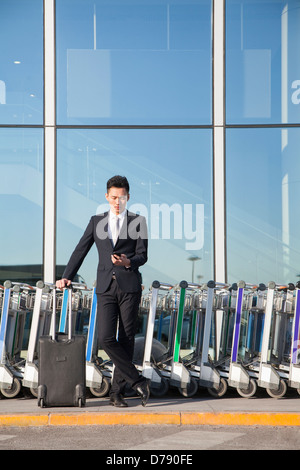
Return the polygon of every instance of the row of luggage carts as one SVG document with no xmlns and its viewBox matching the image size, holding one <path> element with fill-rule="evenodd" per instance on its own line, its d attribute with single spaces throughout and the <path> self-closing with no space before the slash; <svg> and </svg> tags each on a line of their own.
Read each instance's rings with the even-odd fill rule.
<svg viewBox="0 0 300 470">
<path fill-rule="evenodd" d="M 142 295 L 139 317 L 140 329 L 136 337 L 134 363 L 143 375 L 150 380 L 152 395 L 158 397 L 166 395 L 170 388 L 177 389 L 184 397 L 192 397 L 201 389 L 207 390 L 210 395 L 217 398 L 224 396 L 229 389 L 235 389 L 241 397 L 250 398 L 263 388 L 271 398 L 282 398 L 290 388 L 300 393 L 300 343 L 299 339 L 300 317 L 299 284 L 278 285 L 273 282 L 256 285 L 248 284 L 243 281 L 230 285 L 210 281 L 200 285 L 183 281 L 175 285 L 154 281 L 150 289 Z M 38 281 L 35 286 L 7 281 L 0 288 L 0 397 L 12 398 L 18 395 L 21 389 L 34 397 L 38 396 L 39 357 L 38 344 L 41 336 L 49 336 L 50 332 L 79 334 L 86 336 L 86 387 L 95 398 L 108 395 L 114 367 L 109 358 L 100 358 L 97 336 L 97 300 L 95 288 L 90 289 L 81 284 L 73 284 L 71 289 L 57 290 L 53 285 Z M 126 394 L 130 395 L 133 391 L 129 389 Z"/>
<path fill-rule="evenodd" d="M 167 389 L 169 385 L 178 387 L 184 396 L 193 396 L 200 387 L 205 387 L 213 397 L 223 397 L 229 389 L 235 389 L 240 396 L 247 398 L 254 396 L 259 389 L 265 389 L 271 398 L 282 398 L 290 387 L 300 393 L 299 335 L 300 305 L 299 289 L 300 284 L 276 285 L 273 281 L 268 284 L 251 285 L 241 281 L 232 285 L 225 285 L 212 281 L 200 286 L 183 281 L 177 286 L 170 286 L 154 282 L 151 292 L 143 298 L 142 307 L 149 311 L 147 328 L 155 327 L 155 316 L 160 315 L 158 327 L 158 338 L 161 333 L 166 311 L 168 312 L 170 325 L 166 354 L 158 361 L 149 360 L 144 363 L 144 372 L 157 386 L 158 390 Z"/>
</svg>

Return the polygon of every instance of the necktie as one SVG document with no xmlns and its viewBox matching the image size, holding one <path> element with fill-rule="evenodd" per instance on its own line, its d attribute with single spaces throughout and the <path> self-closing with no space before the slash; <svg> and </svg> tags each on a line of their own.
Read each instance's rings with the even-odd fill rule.
<svg viewBox="0 0 300 470">
<path fill-rule="evenodd" d="M 115 220 L 115 228 L 114 232 L 113 241 L 114 245 L 115 245 L 119 235 L 120 227 L 120 222 L 119 217 L 116 217 Z"/>
</svg>

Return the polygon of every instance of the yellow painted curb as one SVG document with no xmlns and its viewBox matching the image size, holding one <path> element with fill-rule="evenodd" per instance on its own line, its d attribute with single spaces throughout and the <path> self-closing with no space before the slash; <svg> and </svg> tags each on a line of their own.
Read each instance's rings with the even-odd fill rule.
<svg viewBox="0 0 300 470">
<path fill-rule="evenodd" d="M 300 413 L 243 413 L 239 412 L 235 413 L 189 413 L 181 413 L 181 425 L 220 425 L 247 426 L 251 425 L 278 426 L 300 426 Z"/>
<path fill-rule="evenodd" d="M 47 425 L 49 421 L 48 416 L 47 414 L 43 415 L 32 415 L 21 414 L 17 415 L 0 415 L 0 426 L 40 426 Z"/>
<path fill-rule="evenodd" d="M 69 426 L 72 425 L 139 425 L 162 424 L 167 424 L 180 425 L 180 413 L 104 413 L 94 414 L 84 413 L 82 414 L 56 414 L 50 415 L 49 424 L 54 426 L 63 425 Z"/>
<path fill-rule="evenodd" d="M 54 413 L 49 412 L 48 414 L 34 415 L 26 414 L 4 415 L 0 415 L 0 427 L 9 426 L 52 426 L 109 425 L 215 425 L 244 426 L 300 426 L 300 413 L 258 413 L 235 412 L 213 413 L 206 412 L 200 413 L 191 412 L 157 413 L 138 412 L 128 413 L 120 413 L 116 412 L 108 413 Z"/>
</svg>

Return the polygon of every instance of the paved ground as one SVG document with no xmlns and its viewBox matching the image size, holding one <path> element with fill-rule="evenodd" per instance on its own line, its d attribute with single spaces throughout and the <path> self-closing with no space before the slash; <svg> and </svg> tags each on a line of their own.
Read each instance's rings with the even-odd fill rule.
<svg viewBox="0 0 300 470">
<path fill-rule="evenodd" d="M 100 450 L 104 455 L 106 459 L 113 456 L 126 455 L 132 456 L 145 455 L 152 455 L 152 463 L 156 463 L 168 454 L 184 456 L 185 455 L 192 455 L 194 464 L 199 451 L 212 450 L 300 450 L 300 427 L 232 426 L 177 426 L 173 425 L 127 426 L 115 425 L 111 426 L 42 426 L 26 427 L 26 433 L 22 427 L 6 427 L 0 428 L 0 450 L 64 450 Z"/>
<path fill-rule="evenodd" d="M 173 391 L 165 397 L 159 399 L 151 397 L 146 407 L 142 407 L 138 397 L 127 398 L 130 407 L 123 409 L 118 409 L 110 406 L 108 397 L 102 398 L 88 398 L 85 408 L 39 408 L 36 399 L 23 397 L 0 400 L 0 450 L 100 450 L 99 463 L 107 464 L 114 463 L 112 459 L 122 459 L 126 456 L 141 460 L 131 461 L 130 466 L 143 468 L 149 464 L 161 464 L 160 459 L 172 459 L 174 455 L 181 459 L 190 457 L 193 463 L 197 462 L 199 450 L 300 450 L 300 396 L 295 392 L 289 392 L 286 397 L 276 400 L 262 392 L 257 396 L 250 399 L 243 398 L 233 391 L 227 394 L 225 398 L 216 399 L 205 393 L 200 392 L 192 398 L 185 398 L 177 391 Z M 124 459 L 117 463 L 124 464 Z M 170 460 L 170 464 L 178 465 Z"/>
</svg>

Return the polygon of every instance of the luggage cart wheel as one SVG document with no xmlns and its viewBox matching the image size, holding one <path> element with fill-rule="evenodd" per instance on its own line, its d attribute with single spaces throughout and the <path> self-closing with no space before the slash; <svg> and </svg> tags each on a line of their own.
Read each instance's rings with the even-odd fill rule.
<svg viewBox="0 0 300 470">
<path fill-rule="evenodd" d="M 31 387 L 30 389 L 30 393 L 31 393 L 33 397 L 37 398 L 38 396 L 38 391 L 37 387 Z"/>
<path fill-rule="evenodd" d="M 152 396 L 157 397 L 162 397 L 166 395 L 169 389 L 169 383 L 166 379 L 162 378 L 160 383 L 159 387 L 155 387 L 150 385 L 150 391 Z"/>
<path fill-rule="evenodd" d="M 266 388 L 266 390 L 269 396 L 273 398 L 281 398 L 286 394 L 287 390 L 287 385 L 285 380 L 281 379 L 279 385 L 278 389 L 274 389 Z"/>
<path fill-rule="evenodd" d="M 21 389 L 21 381 L 17 378 L 15 377 L 13 380 L 12 386 L 9 388 L 1 388 L 0 390 L 2 395 L 7 398 L 12 398 L 16 397 L 19 393 Z"/>
<path fill-rule="evenodd" d="M 212 388 L 214 387 L 207 388 L 207 390 L 211 396 L 215 398 L 219 398 L 225 395 L 227 391 L 228 387 L 228 385 L 227 381 L 223 378 L 220 379 L 219 387 L 217 388 Z"/>
<path fill-rule="evenodd" d="M 110 380 L 103 376 L 101 385 L 98 387 L 90 387 L 90 391 L 92 394 L 94 396 L 98 398 L 106 396 L 109 392 L 110 388 Z"/>
<path fill-rule="evenodd" d="M 251 378 L 249 381 L 249 384 L 247 388 L 243 388 L 237 387 L 237 391 L 239 395 L 245 398 L 249 398 L 255 395 L 255 394 L 257 390 L 257 381 Z"/>
<path fill-rule="evenodd" d="M 182 388 L 180 386 L 178 389 L 181 394 L 186 397 L 191 397 L 193 396 L 197 393 L 198 389 L 198 382 L 193 378 L 191 378 L 189 383 L 186 388 Z"/>
</svg>

